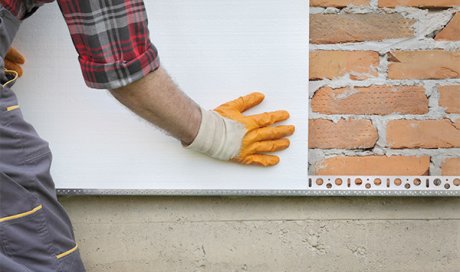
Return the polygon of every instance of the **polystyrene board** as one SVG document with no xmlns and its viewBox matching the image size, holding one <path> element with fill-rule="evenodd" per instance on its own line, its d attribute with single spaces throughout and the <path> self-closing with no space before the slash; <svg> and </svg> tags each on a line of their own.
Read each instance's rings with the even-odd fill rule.
<svg viewBox="0 0 460 272">
<path fill-rule="evenodd" d="M 24 116 L 50 144 L 54 157 L 52 171 L 57 188 L 104 189 L 208 189 L 306 189 L 307 174 L 308 36 L 308 0 L 258 0 L 212 1 L 156 0 L 146 2 L 152 41 L 158 48 L 162 64 L 186 93 L 205 108 L 211 109 L 226 101 L 256 90 L 266 93 L 266 101 L 249 113 L 286 109 L 291 113 L 291 119 L 284 124 L 295 124 L 297 129 L 289 149 L 279 153 L 282 162 L 274 168 L 246 167 L 232 163 L 218 161 L 182 148 L 179 142 L 169 137 L 125 109 L 105 91 L 88 89 L 84 84 L 73 46 L 63 19 L 56 4 L 45 5 L 33 16 L 24 22 L 14 44 L 26 55 L 25 75 L 13 86 L 19 97 Z"/>
</svg>

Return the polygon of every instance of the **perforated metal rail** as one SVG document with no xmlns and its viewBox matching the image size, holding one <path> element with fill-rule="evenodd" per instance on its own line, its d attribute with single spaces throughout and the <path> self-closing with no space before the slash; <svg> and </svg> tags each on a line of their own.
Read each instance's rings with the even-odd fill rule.
<svg viewBox="0 0 460 272">
<path fill-rule="evenodd" d="M 230 190 L 214 189 L 195 190 L 187 189 L 183 190 L 169 189 L 60 189 L 56 190 L 58 194 L 63 196 L 68 195 L 146 195 L 169 196 L 460 196 L 460 176 L 443 177 L 437 176 L 331 176 L 309 176 L 305 184 L 305 188 L 294 189 L 290 190 L 256 190 L 244 189 Z"/>
</svg>

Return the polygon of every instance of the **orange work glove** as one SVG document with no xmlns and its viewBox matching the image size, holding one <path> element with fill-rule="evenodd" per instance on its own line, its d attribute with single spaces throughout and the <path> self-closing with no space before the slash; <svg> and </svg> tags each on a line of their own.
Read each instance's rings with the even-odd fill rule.
<svg viewBox="0 0 460 272">
<path fill-rule="evenodd" d="M 11 47 L 7 52 L 4 62 L 5 62 L 5 69 L 8 70 L 12 70 L 16 72 L 17 72 L 19 77 L 22 76 L 23 72 L 21 65 L 25 63 L 25 59 L 23 55 L 18 51 L 15 48 Z"/>
<path fill-rule="evenodd" d="M 249 116 L 243 115 L 243 112 L 261 103 L 264 99 L 264 94 L 256 92 L 221 105 L 213 111 L 206 111 L 202 109 L 202 122 L 197 136 L 193 142 L 187 148 L 204 153 L 212 157 L 223 160 L 231 160 L 243 164 L 250 165 L 273 166 L 279 163 L 279 157 L 274 155 L 264 154 L 266 153 L 280 151 L 289 147 L 290 141 L 286 138 L 294 133 L 295 127 L 291 125 L 277 126 L 270 126 L 276 123 L 289 119 L 289 113 L 283 110 L 258 114 Z"/>
</svg>

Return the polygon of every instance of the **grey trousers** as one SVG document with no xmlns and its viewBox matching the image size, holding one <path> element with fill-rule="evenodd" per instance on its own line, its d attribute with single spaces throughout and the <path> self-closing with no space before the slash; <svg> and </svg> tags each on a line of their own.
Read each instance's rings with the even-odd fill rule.
<svg viewBox="0 0 460 272">
<path fill-rule="evenodd" d="M 52 156 L 47 142 L 40 138 L 34 128 L 24 120 L 15 95 L 9 88 L 0 86 L 0 272 L 64 272 L 69 271 L 76 272 L 85 271 L 75 240 L 70 220 L 65 211 L 57 199 L 54 185 L 50 172 Z"/>
<path fill-rule="evenodd" d="M 50 174 L 52 156 L 47 142 L 40 138 L 34 128 L 24 120 L 16 96 L 8 86 L 12 85 L 11 76 L 3 70 L 3 59 L 12 42 L 21 22 L 12 14 L 0 5 L 0 272 L 80 272 L 85 270 L 80 257 L 69 218 L 57 199 L 53 181 Z M 7 86 L 2 86 L 8 82 Z"/>
</svg>

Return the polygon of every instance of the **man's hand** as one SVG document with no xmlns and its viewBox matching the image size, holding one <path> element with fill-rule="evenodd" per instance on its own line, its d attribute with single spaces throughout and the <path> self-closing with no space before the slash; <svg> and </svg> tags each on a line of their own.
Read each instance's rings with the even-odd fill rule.
<svg viewBox="0 0 460 272">
<path fill-rule="evenodd" d="M 4 62 L 5 62 L 5 69 L 15 71 L 18 75 L 19 77 L 23 75 L 23 70 L 21 66 L 21 65 L 25 63 L 25 59 L 23 55 L 18 51 L 15 48 L 11 47 L 7 52 Z"/>
<path fill-rule="evenodd" d="M 224 104 L 220 106 L 213 111 L 206 111 L 202 110 L 202 123 L 197 136 L 193 143 L 187 148 L 207 154 L 212 157 L 223 160 L 231 160 L 242 164 L 268 166 L 273 166 L 279 163 L 279 156 L 265 154 L 265 153 L 283 150 L 289 147 L 290 141 L 286 138 L 294 133 L 295 127 L 291 125 L 271 127 L 271 125 L 289 119 L 289 113 L 283 110 L 247 116 L 241 114 L 251 108 L 259 104 L 263 101 L 264 97 L 262 93 L 255 92 Z"/>
<path fill-rule="evenodd" d="M 271 125 L 289 119 L 289 112 L 282 110 L 249 116 L 243 116 L 243 112 L 259 104 L 263 101 L 265 96 L 261 93 L 256 92 L 224 104 L 214 110 L 222 116 L 244 124 L 246 129 L 246 133 L 242 140 L 240 152 L 237 157 L 231 158 L 235 161 L 244 164 L 253 164 L 267 166 L 276 165 L 279 161 L 279 157 L 272 155 L 262 154 L 268 152 L 273 152 L 283 150 L 289 147 L 290 141 L 285 137 L 290 136 L 294 133 L 295 129 L 294 125 L 289 125 L 273 127 Z"/>
</svg>

